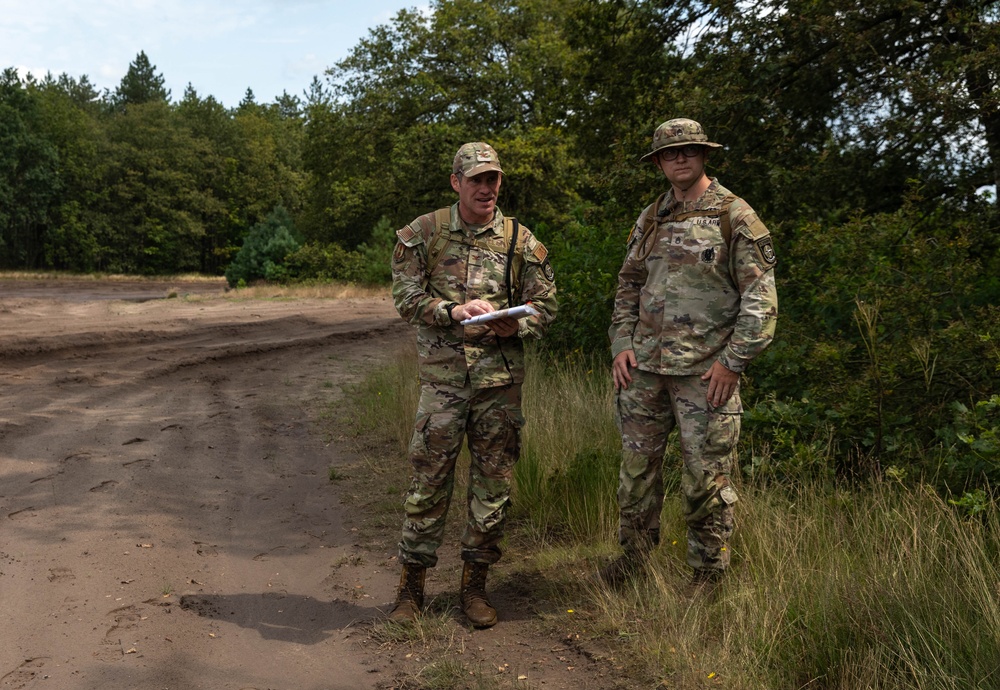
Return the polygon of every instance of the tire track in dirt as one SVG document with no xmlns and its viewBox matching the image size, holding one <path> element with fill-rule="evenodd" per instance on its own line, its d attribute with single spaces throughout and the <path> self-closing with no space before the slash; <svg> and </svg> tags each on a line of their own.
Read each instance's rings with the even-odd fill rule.
<svg viewBox="0 0 1000 690">
<path fill-rule="evenodd" d="M 342 385 L 357 380 L 370 365 L 390 355 L 404 327 L 385 300 L 336 302 L 316 300 L 246 305 L 219 300 L 206 304 L 41 303 L 0 310 L 0 596 L 9 625 L 0 630 L 0 687 L 118 688 L 374 688 L 378 680 L 350 637 L 357 624 L 378 615 L 377 604 L 390 598 L 394 577 L 373 575 L 371 590 L 383 592 L 376 601 L 330 600 L 327 593 L 335 564 L 355 551 L 347 519 L 325 474 L 330 463 L 349 462 L 310 429 L 307 405 L 336 404 Z"/>
</svg>

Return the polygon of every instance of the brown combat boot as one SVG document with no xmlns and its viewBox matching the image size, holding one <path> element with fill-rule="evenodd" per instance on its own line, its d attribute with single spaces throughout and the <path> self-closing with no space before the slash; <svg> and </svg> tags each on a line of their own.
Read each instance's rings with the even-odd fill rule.
<svg viewBox="0 0 1000 690">
<path fill-rule="evenodd" d="M 699 568 L 695 568 L 691 581 L 688 587 L 688 596 L 692 598 L 695 597 L 702 597 L 708 600 L 713 600 L 725 572 L 723 569 Z"/>
<path fill-rule="evenodd" d="M 394 607 L 389 615 L 389 619 L 396 622 L 402 623 L 415 621 L 421 610 L 424 602 L 424 588 L 426 568 L 422 566 L 411 564 L 404 564 L 402 569 L 399 587 Z"/>
<path fill-rule="evenodd" d="M 645 553 L 635 550 L 627 550 L 603 568 L 598 571 L 598 578 L 603 584 L 614 589 L 618 589 L 633 580 L 644 571 L 647 557 Z"/>
<path fill-rule="evenodd" d="M 497 621 L 497 612 L 488 599 L 486 591 L 486 580 L 489 563 L 465 562 L 462 577 L 460 597 L 463 611 L 472 625 L 478 628 L 487 628 L 493 626 Z"/>
</svg>

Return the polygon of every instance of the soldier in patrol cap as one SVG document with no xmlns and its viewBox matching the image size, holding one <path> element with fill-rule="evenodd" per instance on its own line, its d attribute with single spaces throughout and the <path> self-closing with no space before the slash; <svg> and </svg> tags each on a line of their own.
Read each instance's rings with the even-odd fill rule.
<svg viewBox="0 0 1000 690">
<path fill-rule="evenodd" d="M 626 257 L 620 272 L 609 336 L 612 349 L 612 377 L 617 396 L 616 417 L 623 440 L 618 495 L 620 514 L 619 542 L 624 552 L 598 573 L 605 583 L 617 587 L 642 572 L 647 557 L 660 539 L 660 517 L 663 500 L 662 466 L 668 435 L 677 427 L 683 460 L 681 488 L 687 529 L 687 562 L 693 569 L 693 590 L 713 589 L 730 563 L 729 541 L 734 529 L 733 507 L 738 498 L 730 478 L 740 426 L 739 376 L 773 339 L 778 311 L 774 277 L 775 255 L 769 232 L 750 206 L 704 172 L 709 151 L 722 146 L 709 140 L 699 122 L 679 117 L 663 123 L 654 132 L 651 151 L 641 157 L 660 168 L 671 187 L 641 213 L 629 237 Z"/>
<path fill-rule="evenodd" d="M 463 439 L 467 439 L 471 457 L 466 524 L 460 547 L 464 565 L 460 589 L 462 609 L 474 627 L 489 627 L 497 622 L 497 613 L 486 595 L 486 578 L 489 565 L 499 561 L 513 469 L 519 455 L 522 424 L 521 387 L 524 376 L 523 338 L 540 338 L 556 315 L 556 287 L 546 248 L 514 218 L 505 216 L 495 205 L 504 175 L 496 151 L 484 142 L 465 143 L 455 155 L 450 182 L 459 199 L 453 206 L 421 216 L 399 230 L 392 263 L 394 304 L 402 318 L 416 326 L 421 392 L 409 453 L 413 474 L 404 505 L 405 517 L 398 549 L 403 573 L 390 619 L 402 622 L 415 620 L 423 605 L 426 568 L 435 566 L 454 484 L 454 469 Z M 461 320 L 530 301 L 537 314 L 515 319 L 509 317 L 463 327 Z"/>
</svg>

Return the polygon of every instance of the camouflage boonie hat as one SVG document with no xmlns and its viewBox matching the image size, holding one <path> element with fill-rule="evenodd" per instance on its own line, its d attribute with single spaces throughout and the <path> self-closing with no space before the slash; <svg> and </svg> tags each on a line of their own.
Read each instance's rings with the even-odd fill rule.
<svg viewBox="0 0 1000 690">
<path fill-rule="evenodd" d="M 485 172 L 496 171 L 503 174 L 498 155 L 490 145 L 483 142 L 465 143 L 458 151 L 453 162 L 453 173 L 461 174 L 465 177 L 472 177 Z"/>
<path fill-rule="evenodd" d="M 640 161 L 648 159 L 662 149 L 683 146 L 689 144 L 697 144 L 712 148 L 722 148 L 721 144 L 708 141 L 707 137 L 701 124 L 693 120 L 685 118 L 677 118 L 666 121 L 658 126 L 653 135 L 651 151 L 641 157 Z"/>
</svg>

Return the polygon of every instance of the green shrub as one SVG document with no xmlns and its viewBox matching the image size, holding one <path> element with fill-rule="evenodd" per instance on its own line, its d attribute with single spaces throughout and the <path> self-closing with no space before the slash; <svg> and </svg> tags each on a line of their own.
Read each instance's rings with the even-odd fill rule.
<svg viewBox="0 0 1000 690">
<path fill-rule="evenodd" d="M 370 284 L 388 284 L 392 281 L 391 265 L 392 255 L 396 242 L 395 230 L 388 218 L 382 217 L 372 230 L 370 241 L 359 245 L 357 252 L 360 257 L 360 264 L 358 272 L 358 280 L 363 283 Z"/>
<path fill-rule="evenodd" d="M 317 243 L 305 244 L 288 256 L 286 262 L 290 279 L 297 281 L 323 281 L 340 280 L 348 282 L 356 282 L 361 271 L 362 257 L 356 252 L 347 251 L 337 243 Z"/>
<path fill-rule="evenodd" d="M 546 233 L 546 243 L 555 275 L 559 305 L 557 318 L 542 341 L 542 347 L 552 352 L 574 352 L 607 357 L 610 366 L 610 348 L 608 333 L 617 283 L 617 276 L 624 258 L 628 228 L 585 224 L 581 219 L 569 223 L 557 233 Z M 582 219 L 582 211 L 576 214 Z"/>
<path fill-rule="evenodd" d="M 297 250 L 300 246 L 291 217 L 283 207 L 277 205 L 264 221 L 255 225 L 249 230 L 239 251 L 225 272 L 225 276 L 230 287 L 235 287 L 241 283 L 248 284 L 258 280 L 281 282 L 288 279 L 288 270 L 284 263 L 287 256 Z"/>
</svg>

